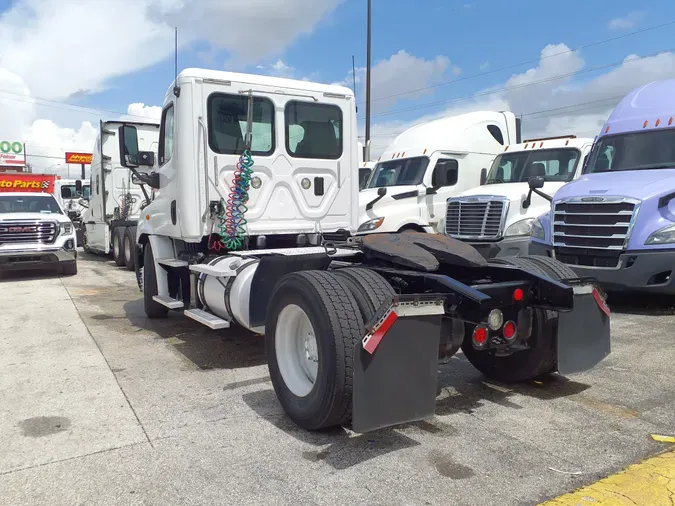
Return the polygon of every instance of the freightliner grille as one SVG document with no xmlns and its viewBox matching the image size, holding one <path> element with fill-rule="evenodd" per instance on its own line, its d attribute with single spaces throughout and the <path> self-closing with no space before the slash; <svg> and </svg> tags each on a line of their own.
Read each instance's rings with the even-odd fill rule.
<svg viewBox="0 0 675 506">
<path fill-rule="evenodd" d="M 554 207 L 553 240 L 557 259 L 567 264 L 591 267 L 618 268 L 620 255 L 627 245 L 633 221 L 639 206 L 639 201 L 621 197 L 583 197 L 557 202 Z"/>
<path fill-rule="evenodd" d="M 447 204 L 446 225 L 446 234 L 454 238 L 480 240 L 495 240 L 500 238 L 503 232 L 503 226 L 509 201 L 502 199 L 496 199 L 492 197 L 459 197 L 449 199 Z"/>
<path fill-rule="evenodd" d="M 27 220 L 2 220 L 0 223 L 0 246 L 4 245 L 25 244 L 41 244 L 45 245 L 54 243 L 58 232 L 58 227 L 56 223 L 49 221 Z"/>
</svg>

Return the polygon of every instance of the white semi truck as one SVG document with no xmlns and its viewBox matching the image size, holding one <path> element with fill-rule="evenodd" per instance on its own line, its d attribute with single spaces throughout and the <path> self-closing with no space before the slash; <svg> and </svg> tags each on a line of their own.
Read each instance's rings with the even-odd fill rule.
<svg viewBox="0 0 675 506">
<path fill-rule="evenodd" d="M 90 198 L 90 183 L 74 179 L 57 179 L 54 183 L 54 196 L 67 214 L 74 224 L 76 232 L 78 246 L 82 245 L 83 239 L 83 235 L 82 216 L 87 207 L 87 203 Z"/>
<path fill-rule="evenodd" d="M 478 111 L 450 117 L 445 117 L 411 127 L 392 141 L 379 158 L 367 186 L 360 194 L 358 234 L 412 230 L 434 233 L 442 233 L 447 199 L 480 184 L 484 181 L 493 159 L 504 150 L 505 145 L 520 142 L 520 121 L 512 112 Z"/>
<path fill-rule="evenodd" d="M 528 255 L 531 229 L 536 218 L 550 210 L 550 200 L 557 190 L 580 175 L 585 160 L 593 144 L 593 138 L 577 138 L 573 135 L 527 140 L 522 143 L 508 146 L 494 159 L 485 184 L 468 190 L 447 200 L 444 232 L 451 237 L 468 242 L 486 258 Z M 529 188 L 529 180 L 539 177 L 543 183 L 535 193 Z"/>
<path fill-rule="evenodd" d="M 168 90 L 163 102 L 157 167 L 150 173 L 135 176 L 157 192 L 153 201 L 143 209 L 138 223 L 136 271 L 147 317 L 162 318 L 172 309 L 216 331 L 237 325 L 264 336 L 272 385 L 284 410 L 297 425 L 309 430 L 347 424 L 357 433 L 434 416 L 438 355 L 450 356 L 462 348 L 469 361 L 484 374 L 505 381 L 517 381 L 556 371 L 567 373 L 589 369 L 609 354 L 609 313 L 592 282 L 570 279 L 570 271 L 552 258 L 537 257 L 489 263 L 469 245 L 445 236 L 414 232 L 369 235 L 331 243 L 325 237 L 342 229 L 353 232 L 358 225 L 358 155 L 354 95 L 348 88 L 271 77 L 197 69 L 182 70 Z M 135 147 L 138 130 L 125 125 L 119 129 L 121 144 Z"/>
<path fill-rule="evenodd" d="M 87 208 L 83 216 L 83 246 L 85 251 L 106 255 L 111 254 L 116 264 L 134 270 L 136 231 L 136 225 L 144 207 L 152 201 L 152 192 L 141 183 L 134 175 L 148 173 L 154 165 L 159 135 L 159 124 L 124 121 L 101 121 L 93 152 L 91 167 L 91 194 L 86 204 Z M 121 141 L 120 129 L 135 130 L 136 136 L 127 136 L 128 142 L 134 142 L 132 146 Z M 80 191 L 79 183 L 76 191 Z"/>
</svg>

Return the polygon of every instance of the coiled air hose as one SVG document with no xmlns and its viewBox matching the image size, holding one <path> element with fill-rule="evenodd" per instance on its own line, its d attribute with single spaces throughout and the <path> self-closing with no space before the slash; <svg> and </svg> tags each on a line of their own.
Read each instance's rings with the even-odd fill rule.
<svg viewBox="0 0 675 506">
<path fill-rule="evenodd" d="M 246 234 L 245 226 L 247 222 L 245 218 L 245 214 L 248 209 L 246 205 L 249 199 L 248 192 L 253 172 L 252 168 L 254 164 L 250 151 L 247 148 L 241 155 L 235 171 L 227 202 L 221 201 L 221 209 L 223 210 L 218 216 L 218 232 L 221 238 L 222 244 L 229 250 L 237 250 L 242 248 Z"/>
</svg>

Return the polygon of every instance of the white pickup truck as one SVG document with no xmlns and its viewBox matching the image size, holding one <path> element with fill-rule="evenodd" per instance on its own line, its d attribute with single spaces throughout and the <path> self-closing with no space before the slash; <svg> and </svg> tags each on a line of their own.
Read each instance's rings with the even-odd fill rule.
<svg viewBox="0 0 675 506">
<path fill-rule="evenodd" d="M 77 275 L 77 257 L 75 227 L 53 195 L 48 193 L 16 192 L 0 192 L 0 271 L 12 269 L 18 270 L 56 267 L 65 275 Z"/>
<path fill-rule="evenodd" d="M 528 255 L 531 228 L 535 218 L 551 210 L 550 200 L 540 195 L 552 197 L 557 190 L 580 175 L 585 160 L 593 144 L 593 138 L 577 138 L 573 135 L 529 140 L 519 144 L 509 145 L 493 162 L 485 184 L 465 191 L 454 197 L 448 199 L 444 230 L 446 235 L 469 243 L 486 258 Z M 540 180 L 539 194 L 530 190 L 529 181 L 536 178 Z"/>
</svg>

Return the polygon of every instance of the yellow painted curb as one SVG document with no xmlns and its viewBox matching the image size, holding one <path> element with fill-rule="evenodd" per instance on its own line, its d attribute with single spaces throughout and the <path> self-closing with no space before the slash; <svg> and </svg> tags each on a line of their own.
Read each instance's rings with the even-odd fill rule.
<svg viewBox="0 0 675 506">
<path fill-rule="evenodd" d="M 675 502 L 675 449 L 630 466 L 621 472 L 603 479 L 586 487 L 543 503 L 538 506 L 673 506 Z"/>
</svg>

